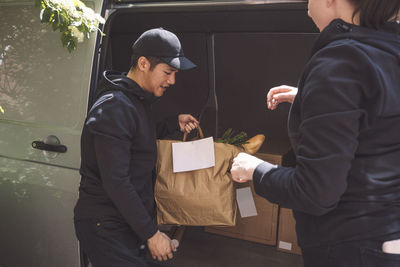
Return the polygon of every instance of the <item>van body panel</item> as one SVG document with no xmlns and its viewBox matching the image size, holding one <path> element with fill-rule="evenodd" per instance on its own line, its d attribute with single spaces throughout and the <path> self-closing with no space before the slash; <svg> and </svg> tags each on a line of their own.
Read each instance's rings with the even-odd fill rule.
<svg viewBox="0 0 400 267">
<path fill-rule="evenodd" d="M 80 156 L 80 136 L 87 110 L 88 97 L 95 54 L 96 34 L 89 40 L 78 44 L 77 49 L 70 54 L 62 45 L 59 31 L 54 32 L 49 26 L 40 23 L 40 9 L 34 5 L 34 1 L 0 0 L 0 105 L 4 111 L 0 116 L 0 240 L 0 266 L 15 267 L 76 267 L 80 266 L 79 246 L 74 233 L 73 220 L 73 209 L 78 196 Z M 61 144 L 67 146 L 67 151 L 63 153 L 51 152 L 32 148 L 32 141 L 42 141 L 49 136 L 56 136 Z M 102 7 L 102 0 L 85 1 L 86 5 L 93 8 L 99 13 Z"/>
<path fill-rule="evenodd" d="M 1 240 L 0 245 L 0 266 L 15 267 L 23 267 L 27 266 L 38 267 L 79 267 L 79 252 L 78 243 L 74 235 L 73 220 L 73 207 L 76 202 L 80 176 L 78 171 L 59 167 L 5 158 L 0 158 L 0 212 L 1 216 L 0 225 Z"/>
</svg>

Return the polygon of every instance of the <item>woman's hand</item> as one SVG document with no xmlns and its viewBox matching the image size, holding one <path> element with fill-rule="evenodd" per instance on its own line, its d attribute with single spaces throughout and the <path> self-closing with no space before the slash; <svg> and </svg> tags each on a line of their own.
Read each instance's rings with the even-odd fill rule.
<svg viewBox="0 0 400 267">
<path fill-rule="evenodd" d="M 195 129 L 199 126 L 199 122 L 193 116 L 189 114 L 181 114 L 179 115 L 178 116 L 178 120 L 181 132 L 191 133 L 190 132 Z"/>
<path fill-rule="evenodd" d="M 271 88 L 267 96 L 267 105 L 268 109 L 273 110 L 281 103 L 286 102 L 293 103 L 293 102 L 298 90 L 297 87 L 295 87 L 284 85 L 283 85 Z"/>
</svg>

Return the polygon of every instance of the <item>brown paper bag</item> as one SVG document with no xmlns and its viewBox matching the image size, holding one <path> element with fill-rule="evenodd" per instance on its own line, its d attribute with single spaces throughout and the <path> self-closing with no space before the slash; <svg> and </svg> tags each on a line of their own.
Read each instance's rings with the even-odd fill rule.
<svg viewBox="0 0 400 267">
<path fill-rule="evenodd" d="M 170 140 L 157 140 L 158 151 L 157 176 L 155 187 L 155 198 L 157 206 L 157 220 L 159 224 L 168 224 L 198 226 L 230 226 L 235 225 L 237 207 L 235 193 L 233 183 L 229 173 L 231 162 L 234 157 L 244 150 L 232 145 L 214 142 L 215 156 L 215 166 L 210 168 L 185 172 L 173 173 L 172 160 L 172 143 L 180 141 Z"/>
</svg>

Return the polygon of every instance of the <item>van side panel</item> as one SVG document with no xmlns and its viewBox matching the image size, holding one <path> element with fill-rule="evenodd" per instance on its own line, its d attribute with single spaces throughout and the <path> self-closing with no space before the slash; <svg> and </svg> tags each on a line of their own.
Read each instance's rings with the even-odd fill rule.
<svg viewBox="0 0 400 267">
<path fill-rule="evenodd" d="M 56 167 L 29 162 L 0 158 L 0 212 L 1 216 L 0 225 L 1 240 L 0 245 L 0 266 L 15 267 L 31 266 L 36 267 L 70 267 L 79 266 L 78 243 L 75 238 L 72 220 L 73 214 L 72 208 L 75 204 L 77 199 L 78 182 L 80 177 L 78 171 L 64 168 Z"/>
<path fill-rule="evenodd" d="M 73 225 L 73 209 L 78 196 L 80 156 L 80 136 L 86 114 L 96 39 L 95 33 L 90 40 L 78 44 L 77 50 L 70 53 L 62 46 L 59 31 L 54 32 L 51 27 L 40 23 L 40 9 L 34 5 L 34 0 L 0 0 L 0 104 L 2 108 L 0 115 L 0 266 L 15 267 L 80 267 L 79 248 Z M 41 141 L 51 135 L 56 136 L 61 144 L 67 147 L 66 153 L 50 152 L 32 148 L 32 141 Z M 85 1 L 86 5 L 94 9 L 99 14 L 103 0 Z"/>
</svg>

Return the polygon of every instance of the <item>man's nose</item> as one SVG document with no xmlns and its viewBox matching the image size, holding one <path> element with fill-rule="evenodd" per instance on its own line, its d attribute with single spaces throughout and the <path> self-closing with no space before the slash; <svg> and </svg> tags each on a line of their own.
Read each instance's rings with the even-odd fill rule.
<svg viewBox="0 0 400 267">
<path fill-rule="evenodd" d="M 168 81 L 168 83 L 171 85 L 175 84 L 175 73 L 173 73 L 169 76 Z"/>
</svg>

